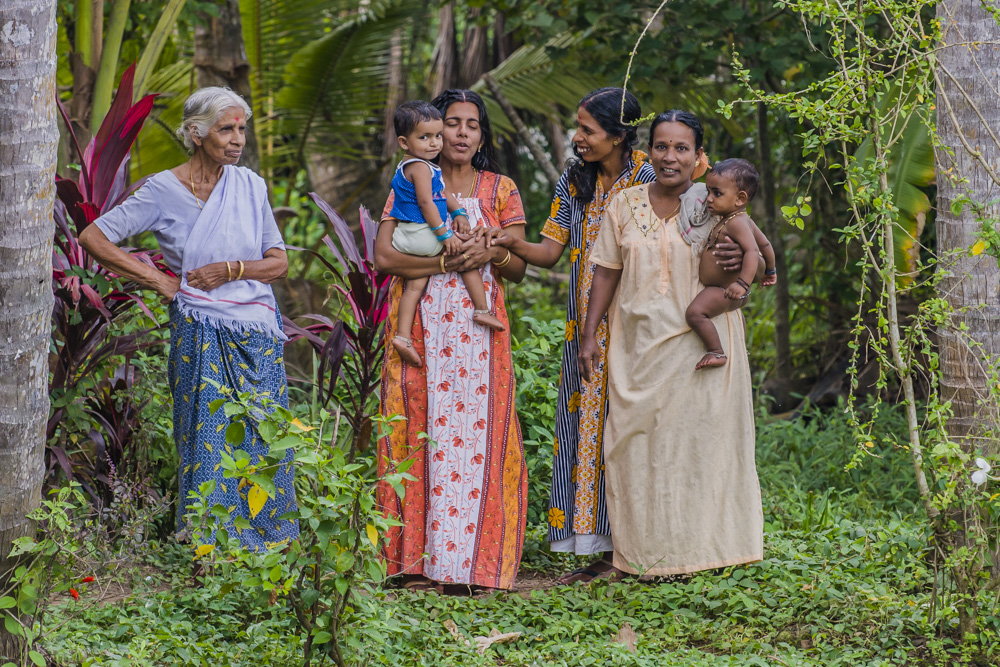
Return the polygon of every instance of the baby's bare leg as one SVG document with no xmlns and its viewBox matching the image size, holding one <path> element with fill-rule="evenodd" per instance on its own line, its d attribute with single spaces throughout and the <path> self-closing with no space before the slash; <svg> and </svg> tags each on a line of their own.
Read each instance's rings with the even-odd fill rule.
<svg viewBox="0 0 1000 667">
<path fill-rule="evenodd" d="M 504 331 L 506 326 L 490 311 L 485 291 L 485 287 L 479 270 L 470 270 L 460 274 L 463 281 L 473 303 L 475 311 L 472 319 L 476 323 L 500 331 Z"/>
<path fill-rule="evenodd" d="M 414 348 L 411 340 L 413 323 L 415 319 L 420 300 L 428 283 L 428 277 L 406 280 L 404 290 L 400 298 L 397 314 L 397 333 L 391 343 L 404 361 L 418 367 L 422 366 L 422 360 Z"/>
<path fill-rule="evenodd" d="M 706 287 L 695 298 L 689 306 L 686 312 L 686 321 L 703 343 L 707 352 L 696 365 L 696 370 L 706 367 L 726 365 L 727 360 L 721 345 L 720 337 L 711 319 L 728 311 L 734 302 L 726 298 L 723 289 L 718 287 Z"/>
</svg>

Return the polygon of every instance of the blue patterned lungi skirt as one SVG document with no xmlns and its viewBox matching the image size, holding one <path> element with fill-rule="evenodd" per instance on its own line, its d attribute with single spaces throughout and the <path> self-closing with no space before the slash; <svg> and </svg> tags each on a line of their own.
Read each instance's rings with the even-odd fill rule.
<svg viewBox="0 0 1000 667">
<path fill-rule="evenodd" d="M 251 331 L 241 332 L 203 322 L 182 314 L 176 304 L 170 303 L 171 346 L 169 360 L 169 379 L 174 401 L 173 421 L 174 437 L 180 456 L 180 482 L 177 523 L 179 533 L 184 528 L 183 515 L 191 501 L 187 495 L 208 480 L 215 480 L 215 489 L 209 501 L 210 506 L 218 503 L 228 508 L 231 516 L 247 518 L 253 529 L 237 530 L 231 523 L 224 526 L 231 536 L 238 536 L 243 547 L 252 551 L 263 551 L 297 538 L 299 531 L 298 522 L 293 519 L 280 519 L 281 515 L 296 508 L 293 474 L 293 451 L 288 449 L 284 460 L 274 476 L 275 498 L 269 498 L 261 511 L 251 519 L 247 496 L 250 486 L 238 487 L 239 479 L 224 479 L 220 453 L 233 450 L 225 441 L 225 431 L 230 422 L 221 408 L 213 414 L 209 409 L 210 402 L 222 397 L 210 380 L 239 391 L 255 391 L 284 407 L 288 405 L 285 367 L 283 361 L 283 343 L 271 334 Z M 254 460 L 266 454 L 268 446 L 260 437 L 256 428 L 248 428 L 241 448 Z"/>
</svg>

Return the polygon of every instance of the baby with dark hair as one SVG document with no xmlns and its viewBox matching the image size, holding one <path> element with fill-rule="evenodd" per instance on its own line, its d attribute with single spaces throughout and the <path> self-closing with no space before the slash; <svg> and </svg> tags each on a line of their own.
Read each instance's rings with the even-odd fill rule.
<svg viewBox="0 0 1000 667">
<path fill-rule="evenodd" d="M 432 162 L 443 148 L 442 132 L 444 127 L 441 112 L 426 101 L 410 101 L 399 106 L 394 115 L 394 127 L 400 147 L 404 150 L 404 159 L 399 163 L 391 183 L 395 200 L 390 215 L 398 222 L 392 237 L 392 246 L 401 253 L 418 256 L 456 255 L 461 253 L 461 241 L 454 233 L 468 234 L 472 231 L 467 213 L 452 194 L 446 194 L 441 168 Z M 411 343 L 412 327 L 420 300 L 428 282 L 428 277 L 406 280 L 397 313 L 397 334 L 391 342 L 404 361 L 418 367 L 422 365 L 422 360 Z M 490 311 L 481 274 L 477 269 L 460 273 L 474 307 L 473 322 L 502 332 L 504 324 Z M 448 226 L 449 212 L 454 229 Z M 440 266 L 444 272 L 443 256 Z"/>
<path fill-rule="evenodd" d="M 739 159 L 728 159 L 715 164 L 706 178 L 708 194 L 705 204 L 710 214 L 720 217 L 709 233 L 705 250 L 702 254 L 699 270 L 699 279 L 705 287 L 695 298 L 686 311 L 686 321 L 706 346 L 706 353 L 696 365 L 696 369 L 725 365 L 728 359 L 723 352 L 719 335 L 711 319 L 745 304 L 751 293 L 750 286 L 758 278 L 759 260 L 763 258 L 765 267 L 760 285 L 766 287 L 776 284 L 775 256 L 772 246 L 746 212 L 746 208 L 756 193 L 759 183 L 759 175 L 752 163 Z M 740 245 L 744 253 L 741 271 L 736 275 L 722 269 L 708 251 L 727 236 Z"/>
</svg>

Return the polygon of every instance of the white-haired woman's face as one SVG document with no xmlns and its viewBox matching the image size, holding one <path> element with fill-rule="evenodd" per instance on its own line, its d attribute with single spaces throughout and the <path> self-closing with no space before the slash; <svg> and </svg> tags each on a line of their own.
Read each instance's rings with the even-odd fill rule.
<svg viewBox="0 0 1000 667">
<path fill-rule="evenodd" d="M 246 141 L 246 113 L 239 107 L 234 106 L 226 109 L 222 112 L 214 126 L 210 129 L 205 137 L 192 136 L 192 140 L 198 148 L 204 152 L 208 158 L 222 165 L 235 165 L 239 160 Z"/>
</svg>

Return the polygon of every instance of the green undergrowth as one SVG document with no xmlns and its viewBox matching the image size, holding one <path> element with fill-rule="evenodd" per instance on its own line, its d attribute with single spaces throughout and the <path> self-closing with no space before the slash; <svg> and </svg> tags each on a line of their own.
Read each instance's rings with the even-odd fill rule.
<svg viewBox="0 0 1000 667">
<path fill-rule="evenodd" d="M 809 410 L 795 420 L 758 420 L 758 468 L 765 510 L 765 560 L 754 565 L 701 574 L 683 583 L 651 584 L 629 583 L 540 588 L 531 582 L 542 582 L 581 563 L 546 552 L 542 525 L 529 529 L 518 590 L 473 599 L 384 589 L 356 600 L 366 623 L 353 629 L 343 645 L 355 665 L 589 665 L 724 666 L 993 665 L 1000 662 L 996 600 L 982 600 L 984 616 L 978 640 L 960 647 L 954 638 L 955 612 L 935 589 L 925 530 L 907 452 L 890 445 L 892 433 L 902 433 L 902 419 L 894 410 L 879 418 L 881 439 L 856 469 L 845 468 L 857 450 L 840 413 Z M 63 665 L 301 665 L 301 649 L 293 629 L 294 619 L 282 601 L 261 605 L 239 589 L 221 595 L 222 582 L 210 579 L 203 588 L 191 588 L 189 555 L 177 546 L 165 546 L 159 553 L 154 576 L 137 578 L 132 596 L 108 604 L 67 600 L 52 613 L 43 646 Z M 521 634 L 512 643 L 495 643 L 480 654 L 475 639 L 493 632 Z M 634 631 L 633 653 L 624 637 Z"/>
</svg>

